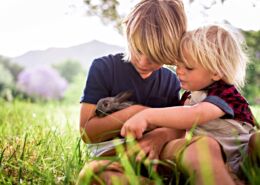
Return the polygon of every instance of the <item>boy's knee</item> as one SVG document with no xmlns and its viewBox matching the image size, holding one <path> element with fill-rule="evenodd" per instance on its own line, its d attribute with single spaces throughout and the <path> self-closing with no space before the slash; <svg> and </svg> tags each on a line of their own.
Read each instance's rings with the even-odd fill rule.
<svg viewBox="0 0 260 185">
<path fill-rule="evenodd" d="M 89 182 L 88 184 L 89 178 L 85 170 L 84 171 L 84 167 L 80 172 L 77 179 L 76 185 L 80 185 L 89 184 Z"/>
<path fill-rule="evenodd" d="M 214 138 L 208 137 L 203 137 L 201 145 L 203 145 L 207 147 L 210 154 L 211 155 L 215 157 L 220 157 L 222 160 L 222 153 L 220 145 Z"/>
<path fill-rule="evenodd" d="M 206 158 L 210 158 L 211 160 L 206 162 L 208 163 L 208 164 L 216 162 L 220 160 L 223 160 L 219 143 L 214 139 L 210 137 L 202 136 L 204 137 L 201 137 L 191 144 L 184 150 L 183 155 L 181 160 L 183 168 L 188 168 L 192 170 L 197 170 Z"/>
<path fill-rule="evenodd" d="M 250 136 L 248 147 L 249 147 L 248 149 L 249 153 L 253 153 L 259 151 L 260 151 L 260 131 L 258 131 L 251 135 L 251 138 Z"/>
<path fill-rule="evenodd" d="M 100 170 L 102 164 L 101 164 L 102 162 L 105 163 L 105 161 L 90 161 L 92 162 L 87 162 L 81 170 L 78 176 L 77 181 L 77 185 L 89 184 L 93 184 L 91 182 L 93 178 L 93 175 L 99 170 Z"/>
<path fill-rule="evenodd" d="M 257 165 L 260 165 L 260 131 L 257 132 L 251 135 L 250 140 L 249 138 L 248 148 L 248 152 L 249 156 L 252 161 L 257 162 Z"/>
</svg>

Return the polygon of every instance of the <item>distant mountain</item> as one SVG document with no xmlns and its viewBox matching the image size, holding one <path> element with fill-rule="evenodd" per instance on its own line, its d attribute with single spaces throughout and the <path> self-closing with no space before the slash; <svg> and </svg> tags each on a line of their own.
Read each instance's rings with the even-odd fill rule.
<svg viewBox="0 0 260 185">
<path fill-rule="evenodd" d="M 30 51 L 20 56 L 9 59 L 13 62 L 25 67 L 33 67 L 39 65 L 53 65 L 51 64 L 62 62 L 69 59 L 78 61 L 82 64 L 83 68 L 88 68 L 93 60 L 95 58 L 109 54 L 112 54 L 125 51 L 124 50 L 124 48 L 119 46 L 111 45 L 98 41 L 94 40 L 93 41 L 86 43 L 66 48 L 50 48 L 46 50 L 36 51 Z"/>
</svg>

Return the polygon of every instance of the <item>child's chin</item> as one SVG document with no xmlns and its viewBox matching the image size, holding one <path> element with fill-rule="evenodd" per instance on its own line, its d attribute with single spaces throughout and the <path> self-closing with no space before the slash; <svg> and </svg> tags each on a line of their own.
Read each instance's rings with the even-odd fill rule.
<svg viewBox="0 0 260 185">
<path fill-rule="evenodd" d="M 190 89 L 185 86 L 185 85 L 181 85 L 181 88 L 184 90 L 188 90 Z"/>
</svg>

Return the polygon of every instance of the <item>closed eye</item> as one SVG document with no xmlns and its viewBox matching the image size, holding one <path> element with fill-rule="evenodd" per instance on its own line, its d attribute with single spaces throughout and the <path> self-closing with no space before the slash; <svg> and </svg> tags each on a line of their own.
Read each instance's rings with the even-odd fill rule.
<svg viewBox="0 0 260 185">
<path fill-rule="evenodd" d="M 186 66 L 185 68 L 190 71 L 194 69 L 195 68 L 188 67 Z"/>
</svg>

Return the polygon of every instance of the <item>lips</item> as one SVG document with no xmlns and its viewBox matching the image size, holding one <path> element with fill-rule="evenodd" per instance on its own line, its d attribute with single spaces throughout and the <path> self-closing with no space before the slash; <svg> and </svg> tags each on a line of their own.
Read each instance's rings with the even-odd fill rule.
<svg viewBox="0 0 260 185">
<path fill-rule="evenodd" d="M 185 83 L 185 81 L 179 78 L 180 83 Z"/>
<path fill-rule="evenodd" d="M 144 72 L 150 72 L 152 70 L 148 69 L 136 68 L 139 70 L 137 71 Z"/>
</svg>

